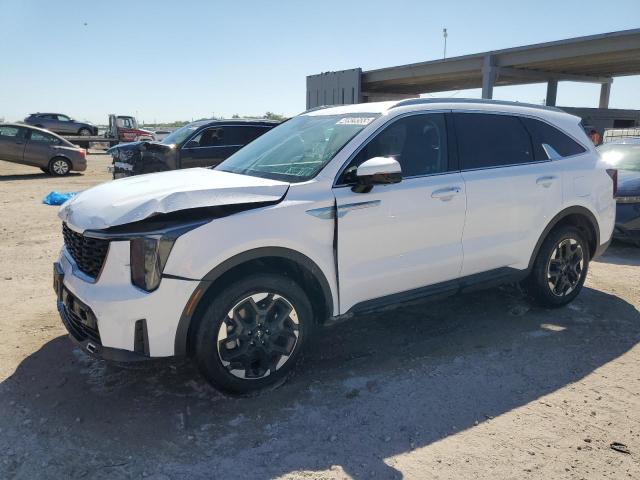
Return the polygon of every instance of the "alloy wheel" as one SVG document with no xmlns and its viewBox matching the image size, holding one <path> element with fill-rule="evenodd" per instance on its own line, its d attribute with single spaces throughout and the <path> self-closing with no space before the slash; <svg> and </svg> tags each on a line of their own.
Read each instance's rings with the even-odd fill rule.
<svg viewBox="0 0 640 480">
<path fill-rule="evenodd" d="M 229 373 L 238 378 L 245 379 L 258 379 L 263 378 L 275 372 L 285 364 L 294 351 L 299 339 L 299 322 L 297 313 L 291 302 L 281 295 L 269 292 L 260 292 L 242 299 L 229 311 L 219 328 L 217 342 L 217 349 L 220 360 Z"/>
<path fill-rule="evenodd" d="M 55 160 L 52 165 L 52 169 L 55 174 L 60 175 L 66 175 L 69 171 L 69 166 L 67 162 L 67 161 L 60 159 L 59 160 Z"/>
<path fill-rule="evenodd" d="M 581 244 L 576 240 L 572 238 L 568 238 L 560 241 L 552 252 L 547 265 L 547 279 L 549 288 L 553 294 L 558 297 L 562 297 L 570 294 L 578 285 L 581 279 L 584 266 L 584 253 Z"/>
</svg>

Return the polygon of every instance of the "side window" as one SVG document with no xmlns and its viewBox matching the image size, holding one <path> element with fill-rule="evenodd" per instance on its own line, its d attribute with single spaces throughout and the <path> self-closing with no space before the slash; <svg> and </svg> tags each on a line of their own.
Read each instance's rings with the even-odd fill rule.
<svg viewBox="0 0 640 480">
<path fill-rule="evenodd" d="M 229 126 L 219 130 L 224 130 L 220 145 L 227 146 L 239 146 L 249 143 L 247 139 L 247 129 L 251 127 L 239 126 Z"/>
<path fill-rule="evenodd" d="M 224 128 L 215 127 L 213 128 L 205 129 L 192 138 L 189 143 L 193 142 L 197 143 L 199 147 L 205 147 L 218 146 L 222 145 L 225 133 Z"/>
<path fill-rule="evenodd" d="M 13 126 L 0 126 L 0 136 L 5 140 L 17 140 L 23 137 L 24 135 L 23 129 Z"/>
<path fill-rule="evenodd" d="M 66 122 L 70 121 L 70 118 L 64 115 L 57 115 L 57 120 L 61 121 Z"/>
<path fill-rule="evenodd" d="M 134 126 L 131 118 L 127 117 L 118 117 L 116 120 L 116 125 L 121 128 L 125 128 L 130 129 L 134 128 Z"/>
<path fill-rule="evenodd" d="M 447 142 L 445 120 L 444 114 L 439 113 L 411 115 L 400 119 L 387 126 L 380 132 L 354 157 L 345 171 L 340 183 L 350 183 L 354 181 L 357 167 L 365 161 L 375 157 L 393 157 L 400 163 L 403 177 L 409 177 L 442 173 L 448 171 Z"/>
<path fill-rule="evenodd" d="M 61 143 L 58 139 L 50 135 L 45 134 L 41 132 L 33 131 L 31 133 L 30 142 L 36 143 L 43 144 L 55 145 Z"/>
<path fill-rule="evenodd" d="M 518 117 L 499 114 L 461 113 L 454 113 L 454 119 L 458 144 L 458 152 L 462 169 L 475 169 L 527 163 L 535 160 L 530 136 Z"/>
<path fill-rule="evenodd" d="M 242 129 L 238 144 L 245 145 L 249 143 L 260 136 L 268 131 L 269 129 L 268 127 L 254 126 L 248 126 L 246 127 L 242 127 Z"/>
<path fill-rule="evenodd" d="M 550 158 L 543 146 L 544 144 L 548 145 L 562 157 L 580 154 L 586 152 L 585 148 L 568 136 L 556 128 L 544 122 L 529 118 L 522 118 L 522 120 L 531 134 L 536 160 L 546 160 Z"/>
</svg>

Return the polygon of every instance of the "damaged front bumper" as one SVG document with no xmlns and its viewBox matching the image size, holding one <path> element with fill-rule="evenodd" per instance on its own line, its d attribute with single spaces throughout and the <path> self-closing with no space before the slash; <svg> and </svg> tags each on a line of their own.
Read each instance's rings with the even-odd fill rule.
<svg viewBox="0 0 640 480">
<path fill-rule="evenodd" d="M 197 285 L 195 281 L 172 278 L 163 278 L 158 288 L 150 293 L 143 291 L 132 284 L 129 263 L 129 241 L 112 241 L 100 275 L 94 280 L 82 275 L 77 265 L 65 247 L 54 267 L 53 275 L 58 307 L 62 321 L 74 342 L 90 355 L 116 361 L 136 361 L 151 358 L 175 356 L 175 339 L 179 321 L 184 308 Z"/>
<path fill-rule="evenodd" d="M 97 320 L 91 309 L 74 296 L 64 285 L 64 274 L 59 262 L 54 262 L 54 288 L 57 298 L 57 308 L 63 324 L 69 334 L 69 338 L 86 353 L 95 358 L 118 362 L 133 362 L 149 360 L 148 351 L 130 351 L 122 349 L 106 347 L 102 345 L 97 324 Z"/>
</svg>

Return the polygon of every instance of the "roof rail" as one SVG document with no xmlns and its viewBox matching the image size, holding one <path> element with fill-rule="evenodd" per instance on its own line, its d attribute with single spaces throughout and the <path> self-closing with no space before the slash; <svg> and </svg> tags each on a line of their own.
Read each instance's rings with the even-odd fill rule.
<svg viewBox="0 0 640 480">
<path fill-rule="evenodd" d="M 409 99 L 400 101 L 391 107 L 389 108 L 395 108 L 403 106 L 427 104 L 452 103 L 469 104 L 487 104 L 513 106 L 518 106 L 552 111 L 563 112 L 560 108 L 549 106 L 539 105 L 520 102 L 497 100 L 480 99 L 460 98 L 448 98 L 423 98 Z"/>
<path fill-rule="evenodd" d="M 299 115 L 301 115 L 315 111 L 334 107 L 340 105 L 321 105 L 323 106 L 319 106 L 308 109 L 300 113 Z"/>
</svg>

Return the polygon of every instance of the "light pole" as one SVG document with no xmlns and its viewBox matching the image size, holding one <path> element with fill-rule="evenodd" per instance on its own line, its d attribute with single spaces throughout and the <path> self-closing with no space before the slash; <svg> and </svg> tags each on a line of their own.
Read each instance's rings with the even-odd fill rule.
<svg viewBox="0 0 640 480">
<path fill-rule="evenodd" d="M 447 39 L 448 35 L 447 30 L 446 28 L 443 28 L 444 49 L 443 58 L 444 59 L 446 59 L 446 55 Z"/>
</svg>

